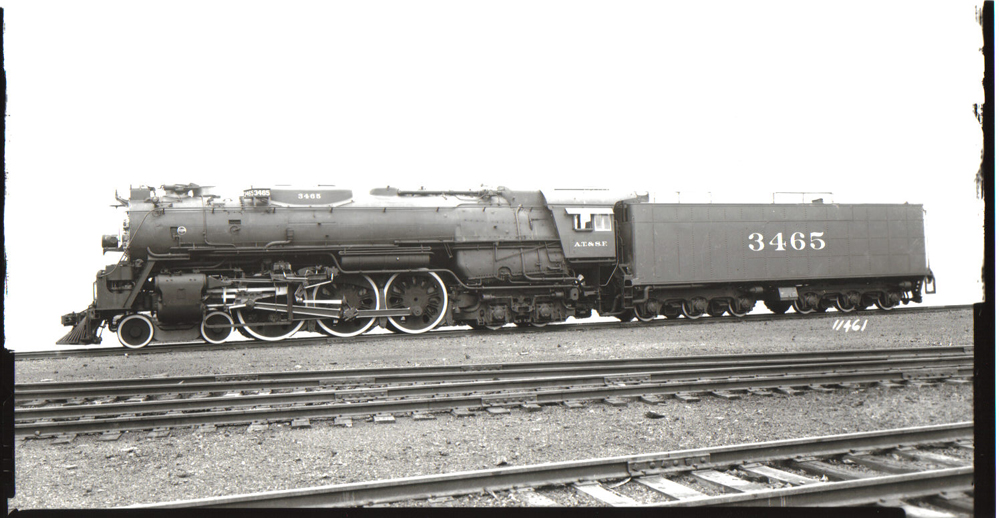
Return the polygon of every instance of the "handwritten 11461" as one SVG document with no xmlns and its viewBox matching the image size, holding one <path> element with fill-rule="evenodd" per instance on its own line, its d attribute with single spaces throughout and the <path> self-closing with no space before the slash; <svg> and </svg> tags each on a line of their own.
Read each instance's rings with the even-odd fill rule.
<svg viewBox="0 0 1000 518">
<path fill-rule="evenodd" d="M 849 319 L 836 319 L 832 328 L 835 331 L 840 331 L 841 329 L 845 332 L 858 331 L 864 331 L 867 325 L 867 318 L 863 322 L 859 319 L 854 319 L 853 321 Z"/>
</svg>

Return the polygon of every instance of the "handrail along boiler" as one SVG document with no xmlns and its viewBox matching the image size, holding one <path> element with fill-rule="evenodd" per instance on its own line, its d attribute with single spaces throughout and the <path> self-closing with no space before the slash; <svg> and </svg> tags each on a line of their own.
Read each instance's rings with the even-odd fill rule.
<svg viewBox="0 0 1000 518">
<path fill-rule="evenodd" d="M 247 189 L 236 199 L 224 200 L 193 183 L 132 188 L 128 199 L 117 197 L 128 213 L 120 235 L 102 236 L 103 250 L 122 252 L 121 259 L 96 274 L 93 303 L 82 312 L 63 315 L 62 324 L 73 328 L 58 344 L 97 344 L 106 325 L 126 347 L 139 348 L 152 342 L 201 340 L 221 344 L 235 331 L 258 340 L 282 340 L 303 329 L 346 338 L 382 326 L 396 332 L 418 334 L 446 324 L 495 329 L 509 323 L 528 327 L 590 316 L 593 311 L 625 320 L 747 314 L 759 300 L 775 313 L 822 311 L 832 307 L 845 312 L 876 306 L 888 310 L 900 303 L 921 302 L 921 292 L 933 293 L 934 277 L 927 265 L 921 205 L 803 203 L 799 204 L 652 204 L 645 195 L 580 190 L 516 191 L 504 188 L 463 191 L 376 189 L 357 197 L 351 190 L 328 187 L 301 189 L 281 187 Z"/>
</svg>

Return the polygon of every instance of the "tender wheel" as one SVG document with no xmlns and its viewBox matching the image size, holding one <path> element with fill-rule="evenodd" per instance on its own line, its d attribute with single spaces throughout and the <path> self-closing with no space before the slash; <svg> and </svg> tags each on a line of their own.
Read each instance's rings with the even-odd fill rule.
<svg viewBox="0 0 1000 518">
<path fill-rule="evenodd" d="M 649 322 L 653 320 L 656 316 L 655 314 L 650 314 L 644 307 L 645 303 L 635 307 L 633 313 L 637 319 L 643 322 Z M 645 309 L 639 309 L 643 308 Z"/>
<path fill-rule="evenodd" d="M 322 301 L 341 300 L 341 305 L 361 310 L 377 310 L 381 305 L 381 294 L 375 282 L 369 276 L 338 277 L 335 282 L 318 286 L 312 291 L 310 300 L 306 304 L 321 307 L 327 307 Z M 368 331 L 376 321 L 375 317 L 357 318 L 344 321 L 336 321 L 332 319 L 317 320 L 318 328 L 327 334 L 339 337 L 353 337 Z"/>
<path fill-rule="evenodd" d="M 700 318 L 704 314 L 704 310 L 692 301 L 684 301 L 681 305 L 681 312 L 686 318 L 694 320 Z"/>
<path fill-rule="evenodd" d="M 817 310 L 813 307 L 810 307 L 807 302 L 803 301 L 801 298 L 794 301 L 792 305 L 796 313 L 803 314 L 810 314 L 815 312 Z"/>
<path fill-rule="evenodd" d="M 240 323 L 247 325 L 243 329 L 250 337 L 266 341 L 278 341 L 290 337 L 303 327 L 305 321 L 294 321 L 290 323 L 277 324 L 286 319 L 287 315 L 279 312 L 244 308 L 239 308 L 236 314 Z M 277 304 L 283 304 L 287 302 L 286 296 L 282 295 L 273 301 Z"/>
<path fill-rule="evenodd" d="M 898 304 L 898 300 L 894 300 L 891 294 L 887 293 L 883 293 L 876 299 L 875 303 L 878 308 L 885 311 L 890 311 Z"/>
<path fill-rule="evenodd" d="M 711 301 L 708 307 L 707 311 L 710 316 L 715 317 L 719 317 L 723 316 L 728 309 L 729 303 L 725 300 L 716 299 Z"/>
<path fill-rule="evenodd" d="M 404 333 L 415 334 L 423 333 L 437 326 L 444 318 L 448 305 L 447 289 L 440 277 L 432 272 L 409 272 L 392 275 L 386 284 L 383 299 L 387 309 L 411 308 L 412 314 L 400 317 L 389 317 L 389 324 Z"/>
<path fill-rule="evenodd" d="M 201 325 L 201 335 L 205 341 L 214 344 L 219 344 L 228 339 L 232 332 L 233 327 L 217 328 L 212 328 L 207 326 L 232 326 L 235 322 L 229 314 L 219 311 L 215 311 L 205 316 Z"/>
<path fill-rule="evenodd" d="M 835 302 L 835 306 L 839 312 L 848 313 L 854 312 L 856 308 L 855 303 L 850 300 L 849 295 L 845 294 L 841 294 L 836 297 Z"/>
<path fill-rule="evenodd" d="M 119 322 L 117 334 L 121 344 L 127 348 L 136 349 L 144 347 L 152 340 L 154 333 L 154 329 L 152 321 L 147 316 L 140 314 L 133 314 L 124 318 Z"/>
<path fill-rule="evenodd" d="M 745 298 L 738 298 L 736 299 L 730 299 L 728 304 L 729 304 L 728 310 L 729 314 L 735 317 L 743 317 L 753 308 L 755 301 Z"/>
</svg>

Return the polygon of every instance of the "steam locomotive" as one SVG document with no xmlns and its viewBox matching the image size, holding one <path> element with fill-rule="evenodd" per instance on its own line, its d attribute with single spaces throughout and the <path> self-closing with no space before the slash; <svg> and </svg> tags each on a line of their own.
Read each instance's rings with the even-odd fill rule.
<svg viewBox="0 0 1000 518">
<path fill-rule="evenodd" d="M 495 329 L 504 325 L 535 326 L 598 314 L 627 320 L 747 314 L 759 300 L 774 313 L 824 311 L 832 307 L 844 313 L 874 306 L 887 310 L 934 292 L 934 276 L 927 265 L 921 205 L 803 203 L 799 204 L 651 204 L 647 195 L 578 190 L 516 191 L 503 188 L 468 191 L 401 190 L 389 187 L 359 193 L 337 188 L 249 188 L 235 199 L 222 199 L 194 183 L 132 188 L 128 199 L 115 195 L 127 215 L 120 234 L 102 236 L 102 249 L 122 253 L 120 260 L 96 273 L 93 302 L 85 311 L 63 315 L 62 324 L 73 328 L 58 344 L 99 344 L 105 325 L 128 348 L 139 348 L 153 342 L 202 340 L 221 344 L 235 331 L 253 339 L 275 341 L 305 330 L 341 337 L 357 336 L 379 325 L 395 332 L 419 334 L 440 326 L 466 325 L 479 329 Z"/>
</svg>

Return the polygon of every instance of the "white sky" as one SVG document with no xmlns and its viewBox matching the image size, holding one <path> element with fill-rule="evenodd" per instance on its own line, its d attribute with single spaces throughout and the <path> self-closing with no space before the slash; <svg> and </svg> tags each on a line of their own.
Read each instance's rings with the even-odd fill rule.
<svg viewBox="0 0 1000 518">
<path fill-rule="evenodd" d="M 221 187 L 214 192 L 231 195 L 248 186 L 336 184 L 365 190 L 377 186 L 460 188 L 503 185 L 511 188 L 612 187 L 651 191 L 659 201 L 707 201 L 768 202 L 773 191 L 832 191 L 836 202 L 924 203 L 928 252 L 939 286 L 930 304 L 972 303 L 981 300 L 982 204 L 975 196 L 974 176 L 980 160 L 981 132 L 971 107 L 982 102 L 982 40 L 973 2 L 724 2 L 465 1 L 281 2 L 68 2 L 15 0 L 4 2 L 7 95 L 5 239 L 8 267 L 4 314 L 6 347 L 21 350 L 48 348 L 66 332 L 58 317 L 88 307 L 95 272 L 118 257 L 101 255 L 100 236 L 118 231 L 124 214 L 112 208 L 115 190 L 126 193 L 130 185 L 192 182 Z"/>
</svg>

